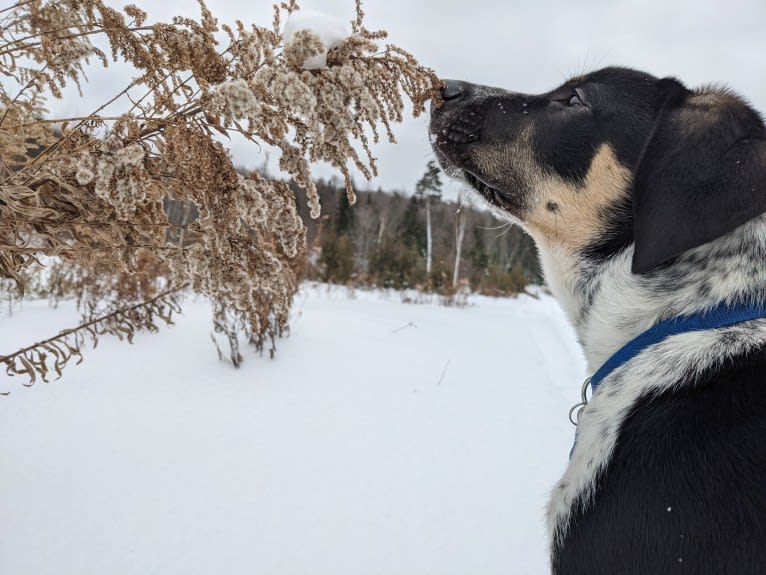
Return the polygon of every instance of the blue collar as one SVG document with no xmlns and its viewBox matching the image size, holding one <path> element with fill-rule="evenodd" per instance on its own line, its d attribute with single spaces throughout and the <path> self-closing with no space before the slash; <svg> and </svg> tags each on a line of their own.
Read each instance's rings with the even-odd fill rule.
<svg viewBox="0 0 766 575">
<path fill-rule="evenodd" d="M 655 325 L 629 342 L 608 359 L 593 375 L 585 381 L 582 391 L 582 401 L 573 407 L 570 411 L 570 419 L 576 426 L 579 421 L 581 412 L 588 403 L 586 388 L 590 385 L 593 394 L 608 375 L 635 357 L 645 349 L 673 335 L 689 332 L 721 328 L 752 320 L 766 317 L 766 303 L 760 304 L 745 304 L 734 306 L 723 304 L 701 313 L 688 316 L 680 316 Z M 572 417 L 575 410 L 577 413 L 576 422 Z M 570 458 L 574 450 L 574 445 L 570 453 Z"/>
<path fill-rule="evenodd" d="M 757 305 L 749 304 L 733 306 L 726 304 L 721 304 L 705 312 L 688 316 L 680 316 L 655 325 L 629 342 L 608 359 L 595 373 L 590 379 L 591 391 L 595 392 L 598 387 L 607 376 L 616 369 L 632 359 L 645 349 L 671 336 L 688 332 L 722 328 L 747 321 L 766 317 L 766 303 Z"/>
</svg>

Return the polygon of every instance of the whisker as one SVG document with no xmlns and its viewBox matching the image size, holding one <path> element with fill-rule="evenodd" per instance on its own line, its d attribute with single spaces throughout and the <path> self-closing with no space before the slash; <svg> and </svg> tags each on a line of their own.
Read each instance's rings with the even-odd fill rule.
<svg viewBox="0 0 766 575">
<path fill-rule="evenodd" d="M 511 222 L 509 222 L 509 226 L 503 231 L 495 236 L 495 240 L 496 239 L 510 232 L 513 227 L 513 223 Z"/>
<path fill-rule="evenodd" d="M 495 230 L 505 228 L 513 225 L 513 222 L 507 222 L 499 226 L 493 227 L 487 227 L 476 225 L 475 227 L 479 229 L 488 230 Z"/>
</svg>

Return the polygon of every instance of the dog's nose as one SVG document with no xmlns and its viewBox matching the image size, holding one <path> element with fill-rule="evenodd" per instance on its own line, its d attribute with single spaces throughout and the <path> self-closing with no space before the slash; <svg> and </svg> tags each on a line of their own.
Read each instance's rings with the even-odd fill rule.
<svg viewBox="0 0 766 575">
<path fill-rule="evenodd" d="M 453 100 L 462 97 L 466 93 L 467 89 L 466 83 L 460 81 L 447 79 L 443 81 L 444 85 L 441 91 L 442 100 Z"/>
</svg>

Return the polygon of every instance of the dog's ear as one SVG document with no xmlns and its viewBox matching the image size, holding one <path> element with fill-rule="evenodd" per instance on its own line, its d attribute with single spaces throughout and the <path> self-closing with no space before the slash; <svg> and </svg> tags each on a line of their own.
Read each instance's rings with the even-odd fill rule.
<svg viewBox="0 0 766 575">
<path fill-rule="evenodd" d="M 705 92 L 691 92 L 675 79 L 659 80 L 656 105 L 659 111 L 656 123 L 635 170 L 632 194 L 635 248 L 632 269 L 635 274 L 647 272 L 688 250 L 714 240 L 766 211 L 766 135 L 761 117 L 737 97 L 723 90 L 715 89 Z"/>
</svg>

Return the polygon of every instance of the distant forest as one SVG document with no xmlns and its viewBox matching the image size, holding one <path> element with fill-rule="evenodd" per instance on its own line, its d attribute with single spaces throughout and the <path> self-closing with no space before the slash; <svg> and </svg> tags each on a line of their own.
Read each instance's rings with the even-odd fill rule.
<svg viewBox="0 0 766 575">
<path fill-rule="evenodd" d="M 307 279 L 359 286 L 406 288 L 449 294 L 464 286 L 483 294 L 500 296 L 520 293 L 528 284 L 541 282 L 537 253 L 532 240 L 516 226 L 509 226 L 486 211 L 474 208 L 468 204 L 442 200 L 438 169 L 431 163 L 412 192 L 357 191 L 357 203 L 350 207 L 342 186 L 322 180 L 317 182 L 323 211 L 320 220 L 311 220 L 304 194 L 300 188 L 294 186 L 300 213 L 308 228 Z"/>
</svg>

